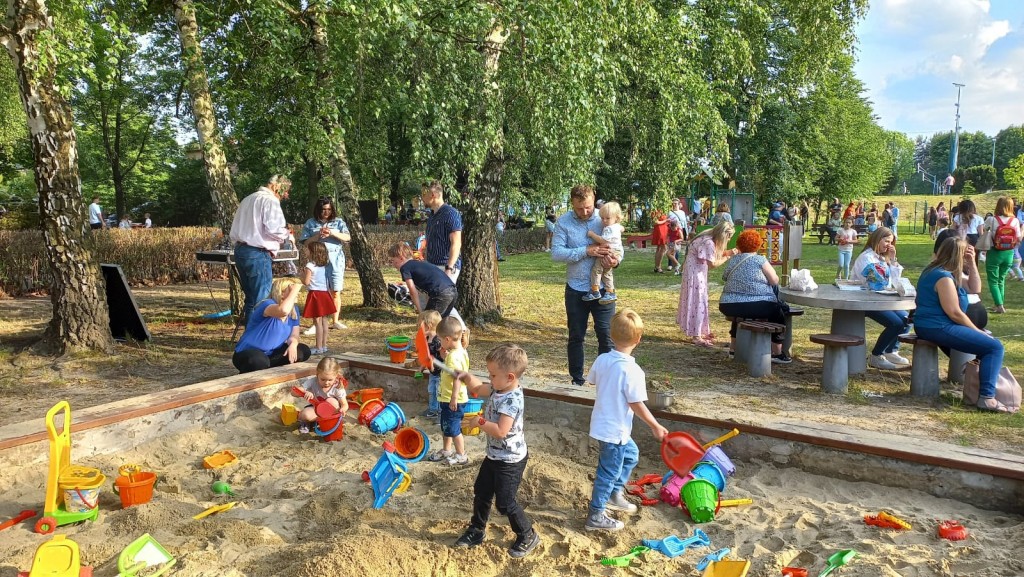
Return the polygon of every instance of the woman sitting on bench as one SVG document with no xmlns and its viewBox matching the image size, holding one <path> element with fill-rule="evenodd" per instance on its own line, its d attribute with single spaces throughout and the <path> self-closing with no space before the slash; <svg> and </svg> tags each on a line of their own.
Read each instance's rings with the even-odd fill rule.
<svg viewBox="0 0 1024 577">
<path fill-rule="evenodd" d="M 730 329 L 731 344 L 730 349 L 735 351 L 735 341 L 738 322 L 747 319 L 762 320 L 779 324 L 785 324 L 785 310 L 777 295 L 779 277 L 767 258 L 757 253 L 763 242 L 759 233 L 753 229 L 742 231 L 737 240 L 737 248 L 741 253 L 730 259 L 725 268 L 723 279 L 725 283 L 720 300 L 719 310 L 726 316 L 734 318 Z M 772 363 L 791 363 L 791 358 L 782 352 L 783 334 L 772 334 Z"/>
</svg>

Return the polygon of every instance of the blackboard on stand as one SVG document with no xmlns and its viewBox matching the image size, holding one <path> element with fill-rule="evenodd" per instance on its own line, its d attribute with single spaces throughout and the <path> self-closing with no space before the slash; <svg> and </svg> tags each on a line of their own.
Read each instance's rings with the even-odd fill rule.
<svg viewBox="0 0 1024 577">
<path fill-rule="evenodd" d="M 100 264 L 105 282 L 105 289 L 110 318 L 110 328 L 112 336 L 118 340 L 126 340 L 128 336 L 137 341 L 144 341 L 151 340 L 151 335 L 140 312 L 129 285 L 120 265 L 114 264 Z"/>
</svg>

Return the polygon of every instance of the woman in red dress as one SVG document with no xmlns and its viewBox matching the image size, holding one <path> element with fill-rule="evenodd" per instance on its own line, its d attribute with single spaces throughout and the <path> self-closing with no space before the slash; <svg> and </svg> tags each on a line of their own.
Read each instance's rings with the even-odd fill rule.
<svg viewBox="0 0 1024 577">
<path fill-rule="evenodd" d="M 662 261 L 667 251 L 668 223 L 668 219 L 666 214 L 659 210 L 655 210 L 652 215 L 654 220 L 652 235 L 652 243 L 655 247 L 655 262 L 654 273 L 664 273 L 661 267 Z"/>
</svg>

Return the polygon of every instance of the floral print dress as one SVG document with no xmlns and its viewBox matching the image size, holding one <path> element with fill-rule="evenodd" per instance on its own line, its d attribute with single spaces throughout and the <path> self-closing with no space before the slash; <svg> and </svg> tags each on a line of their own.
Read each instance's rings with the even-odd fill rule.
<svg viewBox="0 0 1024 577">
<path fill-rule="evenodd" d="M 708 297 L 708 279 L 709 263 L 716 259 L 716 249 L 713 239 L 709 236 L 700 236 L 691 243 L 685 259 L 677 318 L 677 324 L 686 335 L 692 337 L 705 337 L 711 333 L 710 326 Z"/>
</svg>

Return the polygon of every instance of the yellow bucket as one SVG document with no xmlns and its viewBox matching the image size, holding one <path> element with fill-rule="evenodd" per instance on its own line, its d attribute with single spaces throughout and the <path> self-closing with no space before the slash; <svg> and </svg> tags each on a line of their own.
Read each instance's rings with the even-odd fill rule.
<svg viewBox="0 0 1024 577">
<path fill-rule="evenodd" d="M 107 478 L 97 469 L 80 466 L 69 466 L 61 474 L 58 479 L 58 487 L 63 493 L 65 511 L 72 513 L 80 513 L 89 511 L 97 508 L 100 491 Z"/>
<path fill-rule="evenodd" d="M 286 426 L 292 426 L 297 420 L 297 410 L 295 406 L 291 404 L 285 404 L 281 406 L 280 417 L 282 424 Z"/>
</svg>

